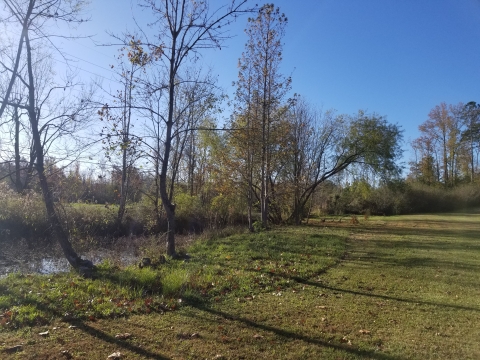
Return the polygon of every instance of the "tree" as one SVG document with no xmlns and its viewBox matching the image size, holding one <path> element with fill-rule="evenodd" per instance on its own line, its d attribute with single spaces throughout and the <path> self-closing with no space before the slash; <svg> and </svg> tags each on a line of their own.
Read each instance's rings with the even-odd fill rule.
<svg viewBox="0 0 480 360">
<path fill-rule="evenodd" d="M 434 146 L 436 152 L 440 153 L 441 165 L 441 170 L 443 174 L 442 179 L 445 186 L 449 185 L 454 186 L 458 173 L 458 166 L 460 143 L 460 114 L 464 104 L 452 105 L 447 105 L 444 101 L 431 110 L 429 114 L 429 118 L 418 127 L 424 137 Z"/>
<path fill-rule="evenodd" d="M 256 18 L 249 18 L 246 31 L 248 38 L 242 57 L 239 61 L 239 80 L 237 84 L 237 112 L 241 115 L 244 122 L 243 128 L 247 133 L 246 175 L 249 188 L 249 223 L 251 228 L 251 211 L 253 182 L 252 177 L 253 165 L 255 156 L 260 156 L 260 201 L 261 219 L 263 227 L 267 227 L 269 215 L 269 202 L 271 194 L 272 168 L 272 156 L 275 147 L 273 137 L 274 127 L 279 123 L 283 98 L 290 88 L 290 79 L 285 79 L 280 73 L 280 65 L 282 58 L 282 40 L 287 22 L 287 17 L 271 4 L 266 4 L 260 8 Z M 253 129 L 259 129 L 259 138 L 257 143 L 251 136 L 258 132 Z M 259 147 L 259 151 L 253 148 Z"/>
<path fill-rule="evenodd" d="M 161 52 L 160 72 L 164 75 L 158 78 L 159 82 L 149 84 L 148 91 L 152 94 L 158 92 L 165 92 L 166 115 L 156 113 L 161 117 L 164 128 L 162 143 L 161 166 L 159 176 L 159 188 L 160 196 L 167 218 L 168 225 L 167 240 L 167 255 L 176 256 L 175 245 L 175 206 L 169 193 L 168 186 L 168 175 L 172 162 L 172 153 L 175 136 L 175 127 L 180 120 L 174 110 L 178 95 L 177 88 L 182 82 L 190 81 L 185 76 L 184 68 L 202 49 L 211 48 L 221 48 L 221 43 L 228 38 L 225 27 L 240 14 L 250 11 L 244 8 L 246 0 L 231 0 L 229 4 L 214 11 L 209 11 L 209 1 L 169 0 L 145 0 L 145 7 L 150 9 L 155 17 L 154 25 L 157 30 L 158 44 L 149 44 L 153 51 Z M 155 113 L 154 109 L 150 110 Z"/>
<path fill-rule="evenodd" d="M 106 146 L 107 157 L 112 161 L 112 153 L 119 151 L 121 158 L 121 170 L 119 200 L 119 206 L 117 216 L 117 225 L 121 225 L 126 209 L 126 204 L 131 185 L 130 176 L 134 168 L 138 148 L 143 138 L 133 135 L 132 130 L 134 126 L 133 112 L 138 105 L 137 99 L 140 95 L 137 90 L 137 86 L 145 72 L 148 65 L 156 59 L 156 53 L 148 54 L 141 45 L 141 41 L 132 36 L 128 36 L 126 40 L 127 45 L 121 48 L 118 58 L 119 77 L 122 88 L 113 96 L 115 105 L 112 107 L 106 104 L 99 111 L 100 119 L 108 123 L 104 127 L 101 134 L 104 138 L 103 142 Z"/>
<path fill-rule="evenodd" d="M 26 102 L 22 104 L 15 104 L 27 112 L 35 155 L 35 167 L 46 208 L 50 229 L 50 234 L 53 239 L 58 241 L 69 263 L 82 274 L 88 275 L 93 268 L 93 264 L 77 255 L 70 242 L 67 234 L 63 228 L 55 208 L 55 202 L 45 169 L 45 156 L 54 140 L 67 133 L 72 133 L 80 123 L 81 118 L 86 109 L 84 99 L 80 99 L 76 104 L 68 103 L 66 99 L 52 102 L 52 98 L 57 91 L 69 88 L 74 85 L 69 81 L 60 85 L 50 81 L 42 82 L 38 72 L 39 66 L 45 65 L 39 52 L 49 48 L 53 35 L 48 33 L 48 23 L 53 20 L 58 23 L 63 22 L 67 24 L 84 22 L 79 16 L 83 5 L 83 0 L 74 1 L 54 0 L 45 1 L 29 0 L 3 0 L 7 14 L 3 21 L 21 30 L 14 63 L 11 68 L 2 64 L 9 75 L 5 94 L 0 99 L 0 119 L 7 105 L 12 105 L 11 92 L 15 85 L 19 84 L 26 90 Z"/>
<path fill-rule="evenodd" d="M 402 153 L 400 145 L 402 138 L 402 132 L 398 126 L 387 122 L 386 118 L 375 114 L 369 115 L 362 111 L 353 117 L 341 116 L 335 116 L 329 111 L 313 123 L 304 116 L 308 114 L 298 108 L 295 116 L 299 117 L 297 128 L 294 132 L 299 132 L 298 126 L 305 127 L 304 134 L 296 147 L 298 150 L 293 152 L 293 166 L 297 168 L 301 166 L 302 170 L 297 169 L 297 176 L 303 173 L 302 182 L 297 180 L 296 185 L 297 186 L 294 205 L 290 218 L 298 223 L 310 198 L 320 184 L 354 166 L 366 166 L 385 179 L 399 175 L 400 169 L 396 162 L 400 158 Z M 301 153 L 304 159 L 299 158 Z M 310 131 L 311 135 L 305 137 Z"/>
<path fill-rule="evenodd" d="M 462 133 L 462 140 L 468 144 L 468 149 L 470 160 L 470 181 L 474 183 L 475 173 L 475 149 L 478 149 L 480 144 L 480 105 L 473 101 L 466 104 L 463 110 L 462 116 L 463 118 L 465 129 Z"/>
<path fill-rule="evenodd" d="M 31 139 L 28 135 L 27 131 L 28 129 L 24 122 L 25 115 L 25 111 L 18 105 L 23 103 L 21 93 L 16 92 L 16 96 L 11 105 L 5 108 L 4 117 L 8 119 L 10 117 L 11 121 L 7 120 L 0 124 L 0 126 L 5 128 L 4 134 L 10 134 L 10 139 L 3 137 L 3 150 L 1 156 L 2 163 L 7 164 L 8 169 L 6 174 L 0 177 L 0 181 L 4 178 L 10 178 L 12 184 L 17 193 L 22 193 L 29 187 L 33 174 L 33 167 L 35 159 L 35 153 L 32 146 Z M 29 154 L 29 160 L 25 159 L 22 155 L 26 150 Z M 9 151 L 13 145 L 13 153 Z"/>
<path fill-rule="evenodd" d="M 438 162 L 434 154 L 435 154 L 431 138 L 425 136 L 421 136 L 413 141 L 411 144 L 416 157 L 415 161 L 410 163 L 410 176 L 413 176 L 416 180 L 428 185 L 432 185 L 440 181 L 440 170 Z"/>
</svg>

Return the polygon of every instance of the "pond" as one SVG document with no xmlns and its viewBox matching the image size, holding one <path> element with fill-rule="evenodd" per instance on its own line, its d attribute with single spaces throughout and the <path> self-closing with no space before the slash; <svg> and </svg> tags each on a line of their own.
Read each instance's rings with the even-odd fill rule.
<svg viewBox="0 0 480 360">
<path fill-rule="evenodd" d="M 36 244 L 33 246 L 24 239 L 20 239 L 17 241 L 2 242 L 0 249 L 0 277 L 3 277 L 12 272 L 48 274 L 70 271 L 71 267 L 57 244 Z M 157 242 L 156 247 L 151 238 L 121 238 L 102 246 L 98 244 L 94 244 L 78 246 L 74 246 L 81 257 L 91 260 L 95 265 L 107 260 L 119 266 L 126 266 L 137 263 L 141 257 L 145 256 L 146 249 L 158 248 L 158 252 L 164 252 Z"/>
</svg>

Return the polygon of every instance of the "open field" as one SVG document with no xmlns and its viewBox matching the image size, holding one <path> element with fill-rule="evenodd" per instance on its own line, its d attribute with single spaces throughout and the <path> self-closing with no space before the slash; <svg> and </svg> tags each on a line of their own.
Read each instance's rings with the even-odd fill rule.
<svg viewBox="0 0 480 360">
<path fill-rule="evenodd" d="M 50 276 L 10 276 L 0 281 L 0 359 L 106 359 L 109 354 L 120 351 L 125 359 L 440 359 L 478 359 L 480 355 L 480 214 L 444 214 L 393 217 L 372 217 L 355 226 L 347 221 L 317 220 L 307 226 L 279 228 L 258 234 L 241 234 L 200 241 L 189 247 L 190 261 L 168 261 L 157 269 L 119 269 L 110 264 L 102 265 L 95 280 L 81 279 L 72 273 Z"/>
</svg>

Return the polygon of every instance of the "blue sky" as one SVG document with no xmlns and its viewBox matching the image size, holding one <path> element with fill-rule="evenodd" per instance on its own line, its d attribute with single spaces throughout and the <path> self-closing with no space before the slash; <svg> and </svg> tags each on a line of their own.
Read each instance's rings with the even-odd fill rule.
<svg viewBox="0 0 480 360">
<path fill-rule="evenodd" d="M 449 104 L 472 101 L 480 102 L 480 0 L 279 0 L 274 2 L 287 16 L 289 21 L 284 39 L 284 58 L 282 67 L 284 74 L 293 76 L 292 92 L 301 94 L 313 104 L 324 109 L 335 109 L 340 113 L 353 114 L 361 109 L 387 116 L 388 121 L 402 125 L 406 142 L 419 136 L 418 125 L 427 119 L 429 111 L 436 105 L 443 101 Z M 94 1 L 90 6 L 91 23 L 82 29 L 82 33 L 95 34 L 98 42 L 107 41 L 106 30 L 116 33 L 136 29 L 132 19 L 132 8 L 138 23 L 148 23 L 148 13 L 142 12 L 129 1 L 115 2 L 115 7 L 105 1 Z M 247 17 L 242 17 L 231 28 L 232 37 L 221 50 L 206 52 L 202 60 L 218 75 L 219 85 L 229 92 L 233 91 L 231 84 L 237 78 L 237 63 L 246 41 L 243 31 L 247 23 Z M 78 42 L 74 50 L 69 47 L 67 51 L 82 59 L 78 63 L 79 68 L 110 78 L 114 75 L 107 70 L 116 52 L 113 48 L 105 47 L 97 48 L 90 42 Z M 409 160 L 409 143 L 405 143 L 405 161 Z M 211 5 L 223 4 L 223 0 L 214 0 Z M 98 65 L 94 66 L 82 60 L 87 60 Z M 251 5 L 263 3 L 252 1 Z M 80 70 L 80 74 L 91 75 Z"/>
</svg>

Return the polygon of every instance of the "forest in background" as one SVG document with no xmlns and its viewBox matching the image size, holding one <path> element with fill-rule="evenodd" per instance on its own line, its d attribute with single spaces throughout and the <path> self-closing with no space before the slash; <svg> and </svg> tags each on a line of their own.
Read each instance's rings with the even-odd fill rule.
<svg viewBox="0 0 480 360">
<path fill-rule="evenodd" d="M 410 143 L 414 156 L 405 177 L 402 172 L 402 130 L 400 125 L 388 123 L 386 116 L 360 110 L 355 114 L 339 114 L 332 110 L 322 111 L 294 92 L 291 78 L 281 73 L 283 39 L 288 19 L 273 3 L 257 8 L 247 8 L 246 1 L 232 1 L 213 14 L 205 2 L 144 0 L 157 20 L 156 36 L 149 39 L 137 34 L 115 35 L 115 41 L 122 44 L 115 64 L 110 66 L 117 71 L 118 88 L 102 99 L 97 96 L 101 85 L 80 85 L 73 77 L 60 80 L 55 76 L 52 52 L 57 51 L 51 41 L 57 34 L 46 25 L 49 21 L 82 24 L 83 2 L 7 0 L 5 10 L 9 15 L 1 21 L 19 29 L 20 39 L 7 39 L 1 54 L 0 94 L 2 135 L 0 172 L 1 186 L 0 230 L 3 235 L 50 237 L 59 241 L 73 267 L 88 266 L 75 253 L 68 241 L 76 237 L 136 234 L 166 234 L 168 255 L 175 255 L 175 234 L 193 232 L 230 225 L 243 225 L 254 232 L 283 222 L 299 224 L 310 216 L 354 214 L 398 214 L 458 210 L 480 206 L 478 153 L 480 140 L 480 107 L 475 102 L 436 105 L 419 128 L 421 136 Z M 249 16 L 246 31 L 248 40 L 239 59 L 235 98 L 231 100 L 233 110 L 227 122 L 220 121 L 226 97 L 217 86 L 214 75 L 202 68 L 197 53 L 203 49 L 219 47 L 227 37 L 228 22 L 240 15 Z M 98 166 L 87 165 L 79 158 L 93 152 Z"/>
</svg>

